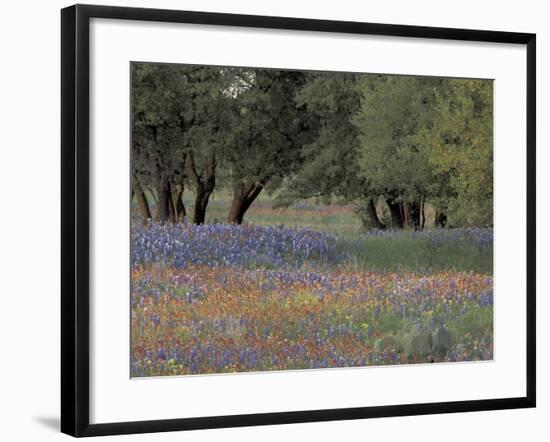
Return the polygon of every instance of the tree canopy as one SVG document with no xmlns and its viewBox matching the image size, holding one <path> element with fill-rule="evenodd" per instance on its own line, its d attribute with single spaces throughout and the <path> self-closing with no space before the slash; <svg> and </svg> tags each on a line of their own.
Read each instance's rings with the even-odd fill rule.
<svg viewBox="0 0 550 442">
<path fill-rule="evenodd" d="M 132 63 L 132 190 L 143 220 L 153 217 L 160 222 L 184 222 L 188 216 L 193 223 L 204 224 L 210 195 L 216 190 L 225 190 L 233 195 L 226 221 L 233 223 L 243 223 L 246 212 L 264 189 L 274 193 L 275 205 L 284 206 L 310 198 L 354 204 L 365 223 L 374 228 L 423 228 L 426 221 L 425 206 L 434 208 L 434 224 L 455 226 L 492 225 L 493 200 L 492 81 L 367 74 L 361 74 L 145 63 Z M 185 188 L 195 196 L 193 210 L 188 212 L 181 199 Z"/>
</svg>

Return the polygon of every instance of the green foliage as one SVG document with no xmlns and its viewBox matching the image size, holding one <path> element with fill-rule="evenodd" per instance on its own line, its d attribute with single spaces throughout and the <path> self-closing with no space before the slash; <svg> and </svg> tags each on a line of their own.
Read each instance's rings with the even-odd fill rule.
<svg viewBox="0 0 550 442">
<path fill-rule="evenodd" d="M 170 64 L 132 63 L 132 159 L 135 172 L 141 177 L 142 181 L 154 186 L 160 172 L 174 182 L 182 185 L 185 176 L 184 169 L 185 152 L 193 150 L 195 161 L 201 170 L 204 162 L 221 149 L 230 122 L 229 118 L 228 99 L 224 93 L 226 85 L 225 73 L 222 69 Z"/>
<path fill-rule="evenodd" d="M 375 195 L 379 194 L 392 199 L 408 201 L 416 201 L 431 191 L 433 177 L 427 153 L 416 137 L 419 132 L 433 125 L 434 114 L 433 110 L 434 90 L 440 80 L 431 80 L 412 77 L 381 76 L 365 76 L 361 81 L 362 100 L 360 109 L 353 119 L 360 132 L 361 152 L 360 160 L 361 172 L 368 180 Z"/>
<path fill-rule="evenodd" d="M 452 338 L 451 334 L 448 329 L 444 327 L 440 327 L 434 334 L 433 339 L 433 352 L 436 356 L 441 357 L 445 355 L 449 351 L 452 349 Z"/>
<path fill-rule="evenodd" d="M 187 181 L 191 184 L 209 176 L 218 188 L 228 188 L 248 199 L 243 210 L 247 209 L 263 188 L 276 193 L 275 206 L 286 207 L 297 201 L 315 198 L 322 202 L 339 201 L 354 202 L 363 225 L 384 228 L 367 208 L 370 201 L 401 205 L 391 211 L 392 218 L 397 210 L 415 210 L 416 216 L 426 202 L 438 213 L 444 212 L 452 226 L 469 226 L 492 225 L 493 186 L 492 105 L 492 82 L 485 80 L 465 80 L 384 75 L 319 72 L 309 73 L 299 71 L 144 63 L 132 63 L 132 172 L 144 186 L 148 195 L 166 180 L 181 186 Z M 192 150 L 196 175 L 185 164 L 186 155 Z"/>
<path fill-rule="evenodd" d="M 231 184 L 242 181 L 247 185 L 261 180 L 263 186 L 269 182 L 271 189 L 276 188 L 283 178 L 298 167 L 300 156 L 300 146 L 306 141 L 308 133 L 307 115 L 296 103 L 294 98 L 305 79 L 305 74 L 295 71 L 270 70 L 265 69 L 231 69 L 229 73 L 233 76 L 233 82 L 239 88 L 233 88 L 231 130 L 227 136 L 224 159 L 228 174 L 231 178 Z"/>
<path fill-rule="evenodd" d="M 394 334 L 398 332 L 404 328 L 405 321 L 391 311 L 382 311 L 378 318 L 377 331 L 385 335 L 389 335 Z"/>
<path fill-rule="evenodd" d="M 435 107 L 437 114 L 436 124 L 429 130 L 423 130 L 419 135 L 419 139 L 427 146 L 431 165 L 439 182 L 446 184 L 446 192 L 436 195 L 436 201 L 445 206 L 454 224 L 461 225 L 493 225 L 493 111 L 493 92 L 492 81 L 482 80 L 448 80 L 443 88 L 437 89 Z"/>
<path fill-rule="evenodd" d="M 460 336 L 470 336 L 473 340 L 478 341 L 488 334 L 492 333 L 492 326 L 493 308 L 483 308 L 475 304 L 468 306 L 467 313 L 452 320 L 449 320 L 448 325 L 449 330 L 454 334 Z"/>
<path fill-rule="evenodd" d="M 307 75 L 307 80 L 296 95 L 296 101 L 308 114 L 310 136 L 308 141 L 300 146 L 301 161 L 300 168 L 286 180 L 284 191 L 278 194 L 276 206 L 287 206 L 296 201 L 315 197 L 328 199 L 332 194 L 349 200 L 354 198 L 360 186 L 357 161 L 358 133 L 350 118 L 358 109 L 360 96 L 356 85 L 358 76 L 354 74 L 320 72 Z"/>
<path fill-rule="evenodd" d="M 359 160 L 361 172 L 368 181 L 373 193 L 395 202 L 414 202 L 427 198 L 437 209 L 446 213 L 452 225 L 492 225 L 492 157 L 492 82 L 483 80 L 459 80 L 379 75 L 362 77 L 360 84 L 362 93 L 361 110 L 352 118 L 360 132 L 361 155 Z"/>
<path fill-rule="evenodd" d="M 133 173 L 139 176 L 142 183 L 154 186 L 159 171 L 169 176 L 182 168 L 182 162 L 178 158 L 172 147 L 174 140 L 182 136 L 182 132 L 178 130 L 179 116 L 182 111 L 181 101 L 177 99 L 178 95 L 186 93 L 186 85 L 180 81 L 175 71 L 169 65 L 144 63 L 132 63 L 131 68 L 132 92 L 131 96 L 132 122 L 132 163 Z"/>
</svg>

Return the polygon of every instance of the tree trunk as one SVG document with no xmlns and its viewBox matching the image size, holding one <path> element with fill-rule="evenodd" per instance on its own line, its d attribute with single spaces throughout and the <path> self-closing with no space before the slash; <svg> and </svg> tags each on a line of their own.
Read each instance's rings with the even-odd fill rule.
<svg viewBox="0 0 550 442">
<path fill-rule="evenodd" d="M 425 223 L 426 219 L 425 214 L 425 198 L 423 195 L 421 202 L 421 229 L 423 230 L 425 227 Z"/>
<path fill-rule="evenodd" d="M 379 230 L 384 230 L 386 227 L 380 220 L 377 213 L 373 197 L 368 199 L 367 208 L 367 213 L 371 227 L 372 227 Z"/>
<path fill-rule="evenodd" d="M 158 199 L 155 216 L 155 221 L 163 223 L 169 220 L 170 193 L 169 184 L 168 180 L 163 173 L 159 173 L 157 180 L 157 197 Z"/>
<path fill-rule="evenodd" d="M 420 214 L 421 212 L 420 207 L 420 203 L 415 201 L 407 204 L 407 211 L 408 215 L 407 222 L 408 226 L 415 230 L 419 230 L 421 225 Z"/>
<path fill-rule="evenodd" d="M 447 217 L 444 213 L 444 212 L 437 210 L 435 216 L 435 226 L 438 227 L 445 227 L 445 226 L 447 223 Z"/>
<path fill-rule="evenodd" d="M 134 173 L 133 180 L 133 192 L 136 198 L 136 200 L 141 217 L 143 225 L 147 225 L 148 221 L 151 217 L 151 212 L 147 201 L 146 196 L 136 175 Z"/>
<path fill-rule="evenodd" d="M 185 207 L 182 200 L 183 189 L 183 185 L 172 185 L 172 203 L 174 208 L 175 214 L 175 222 L 179 223 L 183 223 L 185 221 L 186 213 Z"/>
<path fill-rule="evenodd" d="M 199 192 L 198 191 L 196 195 L 194 207 L 193 218 L 193 224 L 205 224 L 206 210 L 208 204 L 210 193 Z"/>
<path fill-rule="evenodd" d="M 233 190 L 233 198 L 228 217 L 228 223 L 235 224 L 242 224 L 244 217 L 244 215 L 254 201 L 262 191 L 267 181 L 267 177 L 252 184 L 245 184 L 242 180 L 238 180 L 234 185 Z"/>
<path fill-rule="evenodd" d="M 392 199 L 386 199 L 386 202 L 389 208 L 391 216 L 392 223 L 392 227 L 394 228 L 403 229 L 403 222 L 401 206 L 400 202 L 396 202 Z"/>
<path fill-rule="evenodd" d="M 230 208 L 228 218 L 228 223 L 233 224 L 241 224 L 243 220 L 244 213 L 242 212 L 242 208 L 244 201 L 244 196 L 242 196 L 242 192 L 238 192 L 234 191 L 233 199 Z"/>
<path fill-rule="evenodd" d="M 215 186 L 215 177 L 216 161 L 214 153 L 206 159 L 205 165 L 202 173 L 200 175 L 198 172 L 195 164 L 193 152 L 189 151 L 186 156 L 185 160 L 186 166 L 186 170 L 188 177 L 192 182 L 195 189 L 195 203 L 193 217 L 193 224 L 203 224 L 205 221 L 207 205 Z"/>
<path fill-rule="evenodd" d="M 400 206 L 402 222 L 403 227 L 409 225 L 409 219 L 408 206 L 402 201 L 400 202 Z"/>
<path fill-rule="evenodd" d="M 168 185 L 168 191 L 169 195 L 168 206 L 168 219 L 170 223 L 176 223 L 176 217 L 175 210 L 172 197 L 172 186 L 169 182 Z"/>
</svg>

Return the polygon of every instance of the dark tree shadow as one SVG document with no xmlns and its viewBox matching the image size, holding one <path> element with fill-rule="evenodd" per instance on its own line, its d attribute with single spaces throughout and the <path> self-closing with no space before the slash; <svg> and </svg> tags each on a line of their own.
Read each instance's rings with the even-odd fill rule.
<svg viewBox="0 0 550 442">
<path fill-rule="evenodd" d="M 60 431 L 60 421 L 59 417 L 49 416 L 40 416 L 36 417 L 35 415 L 34 420 L 34 421 L 51 430 L 58 432 Z"/>
</svg>

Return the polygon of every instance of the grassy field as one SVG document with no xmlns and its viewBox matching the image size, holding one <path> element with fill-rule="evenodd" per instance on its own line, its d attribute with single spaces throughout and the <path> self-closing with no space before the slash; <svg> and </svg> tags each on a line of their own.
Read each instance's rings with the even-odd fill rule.
<svg viewBox="0 0 550 442">
<path fill-rule="evenodd" d="M 481 360 L 493 358 L 493 258 L 492 229 L 430 229 L 420 232 L 407 231 L 364 232 L 352 206 L 304 204 L 282 210 L 272 210 L 268 196 L 256 201 L 247 215 L 243 227 L 223 224 L 230 201 L 225 197 L 215 197 L 210 203 L 206 226 L 150 224 L 146 229 L 134 221 L 132 229 L 132 376 L 200 374 L 242 371 L 258 371 Z"/>
<path fill-rule="evenodd" d="M 346 265 L 353 270 L 364 269 L 383 271 L 408 271 L 424 273 L 449 270 L 464 271 L 473 271 L 492 274 L 493 263 L 492 230 L 474 229 L 465 231 L 460 229 L 436 229 L 428 222 L 428 228 L 423 232 L 413 232 L 409 230 L 397 231 L 381 234 L 374 232 L 365 232 L 361 222 L 352 205 L 323 205 L 306 202 L 286 208 L 274 209 L 271 198 L 267 195 L 261 195 L 245 215 L 245 223 L 264 226 L 284 226 L 297 229 L 311 229 L 332 234 L 337 238 L 340 250 L 350 255 Z M 209 204 L 206 220 L 208 224 L 225 223 L 230 205 L 230 195 L 223 193 L 213 194 Z M 187 194 L 184 200 L 186 207 L 191 208 L 193 203 L 191 195 Z M 133 222 L 139 222 L 137 212 L 134 207 Z M 428 208 L 426 214 L 431 215 L 432 210 Z"/>
</svg>

